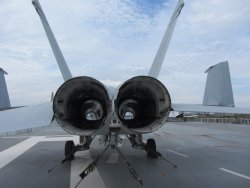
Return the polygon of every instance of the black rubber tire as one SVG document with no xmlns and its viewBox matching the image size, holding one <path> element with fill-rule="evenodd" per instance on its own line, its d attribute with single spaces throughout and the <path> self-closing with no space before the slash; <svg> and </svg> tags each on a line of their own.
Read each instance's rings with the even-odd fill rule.
<svg viewBox="0 0 250 188">
<path fill-rule="evenodd" d="M 156 144 L 154 139 L 152 138 L 151 138 L 147 140 L 146 146 L 147 156 L 150 158 L 157 158 L 158 156 L 156 150 Z"/>
<path fill-rule="evenodd" d="M 66 140 L 65 147 L 65 157 L 68 157 L 69 160 L 73 160 L 74 158 L 74 152 L 73 151 L 75 150 L 75 146 L 73 141 L 71 140 L 67 141 Z"/>
</svg>

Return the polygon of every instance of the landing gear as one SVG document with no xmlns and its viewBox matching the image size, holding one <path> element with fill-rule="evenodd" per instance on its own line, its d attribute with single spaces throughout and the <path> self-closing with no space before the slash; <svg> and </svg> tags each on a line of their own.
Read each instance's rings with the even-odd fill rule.
<svg viewBox="0 0 250 188">
<path fill-rule="evenodd" d="M 66 140 L 65 147 L 65 158 L 66 158 L 71 161 L 72 160 L 74 159 L 75 147 L 74 142 L 71 140 L 67 141 Z"/>
<path fill-rule="evenodd" d="M 75 143 L 71 140 L 66 141 L 65 146 L 65 158 L 66 160 L 70 160 L 70 161 L 74 159 L 74 153 L 78 151 L 84 151 L 89 149 L 91 147 L 89 147 L 93 139 L 93 137 L 87 136 L 83 137 L 85 136 L 80 136 L 79 139 L 80 144 L 76 145 L 73 144 Z"/>
<path fill-rule="evenodd" d="M 156 150 L 156 144 L 154 139 L 152 138 L 151 138 L 147 140 L 147 142 L 145 146 L 145 150 L 147 151 L 147 155 L 148 157 L 153 159 L 158 158 L 158 152 Z"/>
<path fill-rule="evenodd" d="M 93 140 L 93 137 L 87 136 L 86 137 L 80 136 L 80 144 L 76 145 L 74 144 L 73 140 L 70 140 L 66 141 L 65 146 L 65 151 L 64 149 L 65 157 L 58 165 L 56 165 L 47 171 L 49 172 L 48 173 L 52 172 L 54 170 L 61 165 L 68 161 L 70 161 L 74 160 L 74 154 L 78 151 L 84 151 L 89 149 L 90 148 L 89 145 L 90 145 L 92 140 Z"/>
<path fill-rule="evenodd" d="M 129 134 L 131 135 L 127 135 L 127 136 L 131 143 L 133 148 L 145 150 L 147 153 L 148 158 L 154 159 L 159 158 L 157 157 L 162 155 L 158 152 L 157 153 L 156 147 L 156 143 L 154 139 L 153 138 L 149 138 L 146 143 L 144 142 L 143 141 L 142 135 L 140 134 Z"/>
<path fill-rule="evenodd" d="M 75 152 L 80 151 L 84 151 L 89 149 L 91 147 L 89 147 L 93 139 L 93 137 L 87 136 L 83 137 L 85 136 L 80 136 L 80 144 L 76 145 L 74 144 L 73 140 L 70 140 L 66 141 L 65 146 L 65 159 L 62 161 L 64 162 L 68 160 L 70 161 L 74 159 L 74 156 Z"/>
</svg>

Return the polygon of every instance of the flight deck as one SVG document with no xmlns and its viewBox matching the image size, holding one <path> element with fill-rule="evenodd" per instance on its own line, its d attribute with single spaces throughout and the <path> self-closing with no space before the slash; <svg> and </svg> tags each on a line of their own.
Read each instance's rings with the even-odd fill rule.
<svg viewBox="0 0 250 188">
<path fill-rule="evenodd" d="M 133 149 L 127 138 L 125 138 L 123 144 L 119 145 L 119 149 L 135 170 L 138 175 L 143 181 L 142 185 L 133 178 L 124 160 L 118 152 L 109 148 L 100 159 L 95 170 L 91 173 L 82 181 L 78 187 L 109 188 L 135 188 L 139 187 L 152 188 L 172 187 L 185 188 L 204 187 L 202 188 L 219 187 L 234 187 L 249 188 L 250 186 L 250 125 L 218 124 L 201 123 L 193 122 L 177 122 L 166 124 L 155 132 L 145 135 L 143 139 L 154 138 L 157 144 L 157 150 L 162 154 L 163 158 L 153 159 L 148 158 L 145 151 Z M 57 187 L 64 188 L 73 188 L 80 179 L 79 174 L 101 153 L 105 146 L 99 144 L 99 136 L 94 139 L 89 150 L 85 151 L 77 152 L 73 161 L 59 164 L 64 157 L 64 145 L 66 140 L 71 140 L 78 141 L 78 137 L 67 134 L 59 127 L 53 127 L 46 128 L 32 131 L 28 133 L 22 133 L 11 135 L 3 135 L 0 139 L 0 186 L 6 188 L 20 187 L 31 188 Z M 164 158 L 173 163 L 177 165 L 176 169 L 168 162 Z M 56 166 L 52 172 L 48 173 L 48 170 Z"/>
</svg>

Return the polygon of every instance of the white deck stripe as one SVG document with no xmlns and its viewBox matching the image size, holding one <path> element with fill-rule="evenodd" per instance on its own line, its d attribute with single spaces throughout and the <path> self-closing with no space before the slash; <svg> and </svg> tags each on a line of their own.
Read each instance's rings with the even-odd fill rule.
<svg viewBox="0 0 250 188">
<path fill-rule="evenodd" d="M 23 138 L 30 138 L 32 136 L 12 136 L 14 137 L 10 136 L 6 136 L 8 137 L 0 137 L 5 139 L 14 138 L 20 139 Z"/>
<path fill-rule="evenodd" d="M 178 155 L 183 157 L 188 158 L 189 156 L 182 153 L 180 153 L 176 151 L 168 149 L 165 149 L 170 152 Z"/>
<path fill-rule="evenodd" d="M 1 152 L 0 153 L 0 169 L 2 168 L 22 154 L 29 149 L 39 142 L 61 141 L 72 140 L 77 144 L 79 141 L 79 136 L 67 137 L 60 137 L 50 138 L 52 137 L 47 138 L 43 136 L 33 136 Z M 84 151 L 86 152 L 78 152 L 75 154 L 75 158 L 76 159 L 71 162 L 71 167 L 70 186 L 71 188 L 75 187 L 80 178 L 79 175 L 87 166 L 92 160 L 89 151 Z M 96 187 L 105 188 L 105 186 L 99 173 L 97 169 L 97 168 L 85 179 L 80 185 L 80 186 L 85 187 Z M 19 138 L 17 137 L 11 137 L 14 138 Z"/>
<path fill-rule="evenodd" d="M 28 150 L 35 145 L 40 142 L 44 142 L 59 141 L 73 140 L 75 144 L 79 143 L 79 136 L 67 137 L 58 137 L 50 138 L 52 137 L 47 138 L 43 136 L 33 136 L 29 138 L 7 149 L 1 152 L 0 153 L 0 169 L 2 168 Z M 15 137 L 13 138 L 17 138 L 19 137 Z M 22 136 L 21 138 L 23 138 Z"/>
<path fill-rule="evenodd" d="M 92 160 L 90 156 L 90 152 L 88 151 L 81 151 L 83 152 L 78 152 L 75 154 L 75 158 L 72 162 L 71 160 L 71 167 L 70 184 L 70 188 L 74 188 L 80 179 L 79 175 L 89 164 Z M 90 174 L 80 183 L 79 188 L 82 187 L 105 188 L 105 185 L 98 171 L 98 168 L 94 168 L 96 169 Z"/>
<path fill-rule="evenodd" d="M 117 163 L 119 157 L 119 153 L 115 152 L 114 152 L 112 153 L 111 153 L 107 161 L 108 164 L 113 164 Z"/>
<path fill-rule="evenodd" d="M 250 177 L 236 172 L 223 168 L 218 168 L 221 170 L 232 174 L 246 179 L 250 180 Z"/>
<path fill-rule="evenodd" d="M 70 137 L 45 137 L 39 141 L 43 142 L 47 142 L 58 141 L 62 141 L 73 140 L 75 144 L 79 143 L 79 136 L 74 136 Z"/>
<path fill-rule="evenodd" d="M 29 149 L 39 142 L 43 137 L 43 136 L 39 137 L 32 137 L 25 140 L 5 150 L 1 152 L 0 153 L 0 169 L 2 168 L 15 159 Z"/>
<path fill-rule="evenodd" d="M 35 138 L 39 140 L 39 142 L 46 142 L 59 141 L 63 141 L 72 140 L 76 143 L 74 144 L 79 143 L 79 136 L 75 136 L 75 135 L 73 136 L 54 136 L 56 137 L 51 136 L 47 137 L 49 136 L 29 136 L 25 137 L 27 136 L 23 137 L 24 136 L 16 137 L 1 137 L 4 138 L 11 138 L 15 139 L 26 138 L 33 138 L 33 139 Z"/>
<path fill-rule="evenodd" d="M 42 136 L 45 138 L 49 138 L 62 137 L 66 137 L 70 138 L 74 136 L 75 135 L 48 135 L 46 136 Z M 38 136 L 5 136 L 0 138 L 4 138 L 7 139 L 10 138 L 25 138 L 36 137 Z"/>
</svg>

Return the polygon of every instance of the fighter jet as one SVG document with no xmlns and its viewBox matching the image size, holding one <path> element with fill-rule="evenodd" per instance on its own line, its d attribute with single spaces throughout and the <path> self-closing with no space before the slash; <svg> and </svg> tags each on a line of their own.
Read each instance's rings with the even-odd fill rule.
<svg viewBox="0 0 250 188">
<path fill-rule="evenodd" d="M 143 140 L 143 134 L 150 133 L 158 129 L 165 124 L 168 118 L 170 111 L 191 112 L 207 112 L 230 113 L 250 114 L 250 109 L 221 106 L 192 105 L 186 104 L 172 104 L 170 95 L 166 87 L 157 79 L 159 75 L 176 23 L 184 4 L 184 0 L 179 0 L 175 8 L 156 55 L 149 71 L 148 75 L 142 75 L 131 78 L 117 87 L 107 87 L 102 83 L 94 78 L 85 76 L 73 77 L 56 40 L 40 4 L 38 0 L 31 0 L 39 16 L 62 75 L 65 82 L 60 86 L 56 92 L 52 103 L 47 103 L 0 112 L 0 122 L 1 132 L 8 132 L 20 129 L 39 127 L 48 125 L 52 122 L 56 122 L 68 133 L 79 136 L 80 143 L 77 146 L 71 139 L 65 143 L 65 161 L 74 159 L 74 154 L 78 151 L 89 150 L 92 141 L 96 136 L 100 136 L 101 143 L 107 144 L 101 154 L 106 151 L 109 147 L 120 152 L 118 146 L 121 140 L 121 135 L 125 135 L 129 140 L 133 148 L 138 149 L 145 150 L 149 158 L 156 158 L 162 155 L 157 151 L 155 139 L 151 138 L 146 141 Z M 92 170 L 98 159 L 89 165 L 81 175 L 82 179 Z M 133 168 L 129 167 L 132 173 L 136 174 Z M 141 179 L 137 178 L 138 182 Z"/>
</svg>

